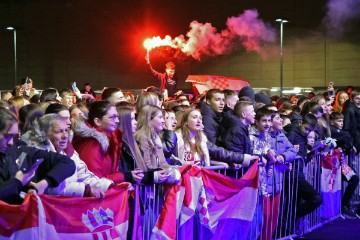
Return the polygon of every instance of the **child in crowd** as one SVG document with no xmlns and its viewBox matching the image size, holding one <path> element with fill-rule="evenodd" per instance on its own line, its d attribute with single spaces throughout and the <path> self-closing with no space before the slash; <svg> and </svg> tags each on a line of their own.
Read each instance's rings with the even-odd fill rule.
<svg viewBox="0 0 360 240">
<path fill-rule="evenodd" d="M 296 218 L 298 219 L 310 213 L 320 206 L 322 200 L 319 194 L 313 187 L 310 183 L 307 182 L 303 171 L 304 165 L 311 159 L 307 155 L 307 138 L 310 133 L 316 128 L 317 124 L 317 118 L 312 114 L 306 114 L 303 118 L 301 125 L 293 128 L 288 134 L 288 139 L 294 146 L 299 145 L 299 149 L 297 155 L 298 156 L 294 164 L 293 171 L 285 176 L 285 189 L 287 190 L 297 182 L 298 187 L 291 190 L 294 191 L 292 196 L 297 196 L 297 199 L 295 198 L 292 200 L 298 200 L 292 204 L 296 204 Z"/>
<path fill-rule="evenodd" d="M 351 219 L 356 217 L 355 213 L 351 210 L 350 205 L 350 200 L 354 193 L 359 183 L 359 178 L 354 172 L 347 164 L 344 154 L 340 154 L 340 159 L 342 167 L 342 180 L 348 183 L 343 196 L 342 201 L 342 207 L 341 212 Z M 343 126 L 343 121 L 344 117 L 342 113 L 334 112 L 330 114 L 331 128 L 331 136 L 337 140 L 337 145 L 341 148 L 343 152 L 349 154 L 352 152 L 356 153 L 357 149 L 353 145 L 352 136 L 346 131 L 342 130 Z"/>
</svg>

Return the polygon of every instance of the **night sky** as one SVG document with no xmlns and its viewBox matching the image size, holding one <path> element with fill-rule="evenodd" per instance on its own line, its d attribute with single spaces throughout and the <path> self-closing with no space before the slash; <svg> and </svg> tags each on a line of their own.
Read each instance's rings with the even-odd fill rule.
<svg viewBox="0 0 360 240">
<path fill-rule="evenodd" d="M 321 29 L 321 22 L 325 14 L 326 1 L 302 0 L 303 1 L 277 0 L 268 1 L 260 0 L 230 0 L 220 1 L 216 0 L 176 1 L 154 0 L 71 0 L 57 1 L 53 0 L 15 1 L 9 1 L 0 2 L 0 20 L 2 29 L 9 25 L 17 27 L 18 47 L 18 79 L 26 75 L 31 75 L 36 79 L 39 87 L 50 85 L 61 87 L 60 81 L 67 83 L 76 80 L 83 83 L 89 80 L 97 88 L 111 84 L 112 79 L 122 79 L 122 88 L 140 88 L 147 84 L 155 84 L 149 79 L 144 58 L 146 52 L 143 46 L 144 39 L 148 37 L 169 35 L 173 37 L 186 33 L 189 29 L 190 22 L 194 20 L 203 23 L 209 22 L 220 31 L 225 28 L 227 18 L 241 14 L 247 9 L 258 9 L 260 19 L 278 29 L 275 19 L 280 17 L 291 20 L 287 27 L 287 34 L 295 34 L 292 29 L 305 29 L 312 31 Z M 0 36 L 0 73 L 2 84 L 8 88 L 3 78 L 11 78 L 13 61 L 12 42 L 11 34 L 3 30 Z M 207 58 L 200 63 L 189 57 L 174 60 L 178 63 L 178 73 L 181 78 L 185 78 L 188 74 L 201 73 L 202 66 L 216 63 L 222 56 L 215 58 Z M 152 56 L 152 63 L 157 68 L 163 71 L 163 64 L 169 60 L 173 60 L 173 49 L 153 51 Z M 244 50 L 240 48 L 235 50 L 235 54 L 240 54 Z"/>
</svg>

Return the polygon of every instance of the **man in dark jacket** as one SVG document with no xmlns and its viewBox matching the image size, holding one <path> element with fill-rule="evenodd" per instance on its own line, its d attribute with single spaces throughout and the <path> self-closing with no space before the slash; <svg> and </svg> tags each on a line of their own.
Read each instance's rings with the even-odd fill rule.
<svg viewBox="0 0 360 240">
<path fill-rule="evenodd" d="M 224 132 L 222 135 L 222 142 L 225 148 L 228 150 L 241 153 L 252 154 L 251 143 L 249 136 L 249 132 L 248 129 L 249 125 L 255 123 L 255 116 L 254 107 L 252 102 L 240 101 L 235 105 L 233 114 L 229 113 L 226 114 L 223 121 Z"/>
<path fill-rule="evenodd" d="M 347 100 L 344 104 L 343 110 L 344 118 L 344 124 L 343 129 L 351 134 L 352 137 L 354 142 L 353 143 L 358 152 L 360 151 L 360 92 L 353 90 L 349 100 Z"/>
<path fill-rule="evenodd" d="M 220 138 L 223 130 L 222 127 L 223 111 L 225 104 L 225 99 L 224 94 L 221 90 L 217 89 L 210 89 L 206 95 L 206 103 L 201 101 L 199 106 L 203 119 L 204 131 L 209 141 L 219 146 L 221 145 Z"/>
<path fill-rule="evenodd" d="M 20 192 L 26 192 L 31 188 L 36 190 L 40 193 L 43 193 L 47 187 L 56 187 L 65 179 L 73 174 L 75 170 L 75 164 L 71 159 L 63 155 L 45 151 L 34 148 L 28 147 L 22 141 L 16 141 L 16 139 L 19 135 L 18 125 L 16 116 L 7 109 L 0 107 L 0 200 L 14 204 L 18 204 L 22 202 L 20 195 Z M 27 185 L 30 180 L 35 184 Z M 38 161 L 43 163 L 37 165 Z"/>
</svg>

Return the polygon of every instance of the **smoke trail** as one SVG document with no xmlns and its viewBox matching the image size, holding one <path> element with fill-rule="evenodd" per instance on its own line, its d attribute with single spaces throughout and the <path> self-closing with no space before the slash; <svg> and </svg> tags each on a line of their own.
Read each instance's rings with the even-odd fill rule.
<svg viewBox="0 0 360 240">
<path fill-rule="evenodd" d="M 268 24 L 264 23 L 259 17 L 257 10 L 246 10 L 244 13 L 236 17 L 231 17 L 227 19 L 227 28 L 219 32 L 209 23 L 205 23 L 205 24 L 194 21 L 190 23 L 190 29 L 186 36 L 181 35 L 173 39 L 169 35 L 162 39 L 155 37 L 151 40 L 153 41 L 152 47 L 166 46 L 170 46 L 174 48 L 178 48 L 187 55 L 191 56 L 196 59 L 200 60 L 205 57 L 210 57 L 230 53 L 241 46 L 248 51 L 255 51 L 264 57 L 266 53 L 263 48 L 275 42 L 277 35 L 275 29 Z"/>
<path fill-rule="evenodd" d="M 360 13 L 360 0 L 330 0 L 327 5 L 327 13 L 323 20 L 323 24 L 324 24 L 328 34 L 332 37 L 339 38 L 343 35 L 346 30 L 347 23 L 348 23 L 358 17 Z"/>
</svg>

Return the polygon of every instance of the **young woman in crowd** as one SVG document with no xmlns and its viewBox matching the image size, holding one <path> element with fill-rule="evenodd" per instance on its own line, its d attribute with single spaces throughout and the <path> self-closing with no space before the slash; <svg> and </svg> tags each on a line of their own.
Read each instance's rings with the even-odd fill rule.
<svg viewBox="0 0 360 240">
<path fill-rule="evenodd" d="M 151 105 L 144 105 L 140 110 L 138 114 L 138 128 L 135 134 L 135 138 L 139 145 L 146 167 L 146 171 L 152 169 L 165 168 L 169 166 L 165 159 L 161 140 L 159 134 L 163 130 L 165 123 L 162 111 L 159 107 Z"/>
<path fill-rule="evenodd" d="M 140 110 L 143 106 L 147 105 L 151 105 L 161 107 L 161 102 L 157 94 L 152 92 L 142 92 L 138 97 L 136 103 L 136 110 L 138 114 Z"/>
<path fill-rule="evenodd" d="M 104 177 L 110 179 L 116 184 L 120 183 L 125 181 L 124 175 L 118 170 L 120 158 L 121 147 L 122 141 L 121 132 L 118 128 L 119 116 L 114 105 L 106 101 L 93 102 L 90 107 L 88 121 L 86 122 L 80 119 L 75 122 L 73 143 L 74 147 L 79 154 L 81 159 L 86 163 L 90 171 L 100 178 Z"/>
<path fill-rule="evenodd" d="M 155 179 L 155 182 L 162 182 L 166 178 L 165 174 L 165 170 L 156 171 L 152 171 L 147 168 L 143 158 L 139 147 L 134 137 L 138 124 L 135 118 L 135 107 L 130 107 L 122 106 L 117 108 L 119 115 L 119 128 L 122 132 L 122 139 L 123 141 L 122 148 L 120 166 L 120 170 L 124 173 L 126 181 L 132 182 L 136 181 L 138 175 L 143 175 L 142 183 L 149 184 L 153 184 Z M 131 175 L 130 171 L 134 171 Z M 132 175 L 136 173 L 135 177 Z"/>
<path fill-rule="evenodd" d="M 343 106 L 346 100 L 347 101 L 349 98 L 348 94 L 344 91 L 340 91 L 336 94 L 335 101 L 333 108 L 333 111 L 340 113 L 342 113 Z"/>
<path fill-rule="evenodd" d="M 206 144 L 207 140 L 205 135 L 202 131 L 202 117 L 200 111 L 196 109 L 189 109 L 184 112 L 181 122 L 180 127 L 176 132 L 178 140 L 178 157 L 183 165 L 187 164 L 191 164 L 201 166 L 210 166 L 210 161 L 209 152 Z"/>
</svg>

